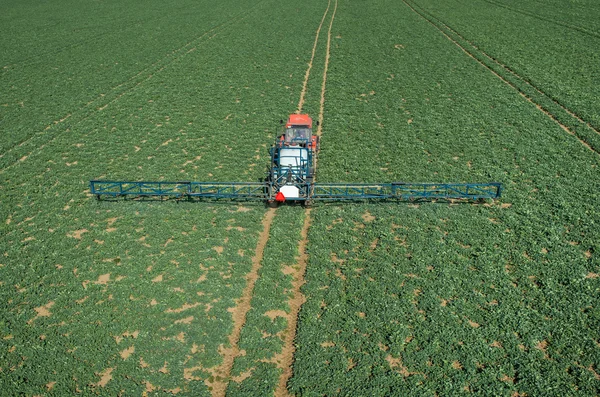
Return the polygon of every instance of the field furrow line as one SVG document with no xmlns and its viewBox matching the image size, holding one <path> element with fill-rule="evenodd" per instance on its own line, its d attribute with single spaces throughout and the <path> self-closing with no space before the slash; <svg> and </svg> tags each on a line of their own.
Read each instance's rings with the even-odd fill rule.
<svg viewBox="0 0 600 397">
<path fill-rule="evenodd" d="M 312 220 L 310 207 L 306 212 L 300 240 L 298 247 L 299 259 L 294 267 L 293 282 L 293 292 L 289 304 L 290 311 L 287 317 L 287 330 L 283 348 L 279 359 L 280 365 L 283 370 L 279 379 L 279 383 L 275 393 L 276 397 L 288 396 L 287 384 L 292 375 L 292 367 L 294 358 L 295 348 L 294 341 L 296 337 L 299 313 L 302 306 L 306 299 L 301 289 L 305 282 L 305 277 L 308 259 L 306 248 L 308 244 L 308 232 Z M 318 118 L 319 122 L 316 135 L 320 137 L 322 133 L 325 99 L 328 65 L 330 60 L 331 40 L 331 33 L 336 14 L 338 4 L 338 0 L 335 0 L 334 6 L 327 33 L 327 42 L 324 68 L 322 78 L 320 98 L 320 108 Z M 316 169 L 318 155 L 315 159 L 315 167 Z"/>
<path fill-rule="evenodd" d="M 222 397 L 226 395 L 227 387 L 235 358 L 240 354 L 238 346 L 241 331 L 245 323 L 247 314 L 250 309 L 254 289 L 263 258 L 264 250 L 269 238 L 269 233 L 277 210 L 272 208 L 267 211 L 262 221 L 263 229 L 259 236 L 255 254 L 252 260 L 252 266 L 251 270 L 246 277 L 246 286 L 238 303 L 233 310 L 232 315 L 234 324 L 232 332 L 229 337 L 230 348 L 221 348 L 223 359 L 222 363 L 215 372 L 215 381 L 211 384 L 213 397 Z"/>
<path fill-rule="evenodd" d="M 435 28 L 467 55 L 473 59 L 510 87 L 518 91 L 520 95 L 562 128 L 563 130 L 577 139 L 587 148 L 596 154 L 600 154 L 600 146 L 597 147 L 579 134 L 576 129 L 567 125 L 554 113 L 541 103 L 534 98 L 535 94 L 542 96 L 569 116 L 576 121 L 584 124 L 588 128 L 600 137 L 600 132 L 552 98 L 503 64 L 476 47 L 471 45 L 475 51 L 469 51 L 466 45 L 463 45 L 451 36 L 452 30 L 445 30 L 425 15 L 425 11 L 418 11 L 407 0 L 402 1 L 412 10 Z M 488 64 L 478 57 L 477 52 L 485 58 L 492 62 L 494 66 L 498 67 L 501 70 L 494 70 L 494 67 Z M 529 92 L 518 83 L 523 83 L 530 88 Z M 511 76 L 518 81 L 511 81 Z M 469 42 L 461 36 L 462 40 Z M 502 75 L 503 72 L 509 75 Z"/>
<path fill-rule="evenodd" d="M 74 43 L 69 44 L 52 51 L 39 52 L 39 53 L 23 59 L 15 61 L 12 63 L 4 65 L 0 68 L 4 73 L 8 73 L 14 69 L 14 67 L 20 64 L 23 66 L 34 64 L 36 63 L 35 59 L 41 58 L 42 56 L 58 54 L 69 49 L 84 45 L 85 44 L 92 43 L 97 40 L 111 33 L 110 30 L 102 33 L 95 35 L 87 39 L 78 41 Z M 26 79 L 25 77 L 14 81 L 15 83 L 22 81 Z M 44 62 L 43 60 L 38 62 L 40 63 Z"/>
<path fill-rule="evenodd" d="M 484 2 L 500 7 L 507 9 L 511 11 L 547 22 L 553 23 L 585 34 L 593 37 L 600 38 L 600 33 L 581 27 L 576 25 L 572 25 L 567 23 L 549 18 L 544 17 L 528 11 L 511 7 L 505 4 L 491 0 L 483 0 Z"/>
<path fill-rule="evenodd" d="M 303 106 L 310 74 L 312 68 L 317 46 L 320 33 L 323 24 L 329 11 L 331 0 L 328 0 L 328 4 L 316 32 L 310 60 L 308 64 L 308 67 L 305 73 L 304 79 L 297 110 L 297 113 L 301 113 Z"/>
<path fill-rule="evenodd" d="M 539 94 L 545 97 L 563 110 L 579 122 L 584 124 L 598 134 L 600 134 L 600 131 L 593 126 L 572 110 L 550 95 L 545 92 L 528 79 L 522 76 L 498 59 L 488 54 L 478 46 L 442 21 L 428 12 L 421 8 L 422 11 L 428 14 L 431 18 L 435 18 L 443 27 L 451 32 L 470 45 L 474 49 L 486 58 L 500 67 L 528 86 Z"/>
<path fill-rule="evenodd" d="M 32 142 L 33 147 L 27 152 L 17 154 L 12 162 L 0 168 L 0 174 L 28 159 L 35 151 L 40 152 L 62 134 L 71 130 L 98 112 L 102 111 L 149 80 L 168 66 L 188 54 L 190 49 L 206 43 L 215 37 L 217 31 L 227 26 L 248 18 L 250 14 L 246 12 L 245 15 L 238 14 L 229 20 L 205 32 L 151 64 L 126 80 L 110 89 L 110 95 L 101 94 L 74 111 L 54 121 L 43 130 L 16 144 L 0 155 L 0 160 L 15 150 Z M 64 123 L 67 119 L 72 122 L 66 129 L 59 131 L 52 135 L 50 139 L 38 145 L 32 140 L 45 138 L 52 129 Z"/>
</svg>

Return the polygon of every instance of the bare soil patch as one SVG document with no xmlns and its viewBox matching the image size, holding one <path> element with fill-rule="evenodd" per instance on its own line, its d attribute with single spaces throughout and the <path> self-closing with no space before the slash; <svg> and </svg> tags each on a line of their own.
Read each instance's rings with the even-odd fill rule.
<svg viewBox="0 0 600 397">
<path fill-rule="evenodd" d="M 74 238 L 80 240 L 82 239 L 82 235 L 85 233 L 89 232 L 88 231 L 87 229 L 80 229 L 71 232 L 66 235 L 69 237 Z"/>
<path fill-rule="evenodd" d="M 386 357 L 386 361 L 387 361 L 390 367 L 390 368 L 395 370 L 403 376 L 407 377 L 416 373 L 410 372 L 406 366 L 404 366 L 403 362 L 401 357 L 395 358 L 391 355 L 388 354 Z"/>
<path fill-rule="evenodd" d="M 135 351 L 135 347 L 133 345 L 128 348 L 123 350 L 119 353 L 122 359 L 125 360 L 131 356 L 134 352 Z"/>
<path fill-rule="evenodd" d="M 273 320 L 278 317 L 287 317 L 287 313 L 285 311 L 281 310 L 271 310 L 264 313 L 264 316 L 268 317 L 272 320 Z"/>
<path fill-rule="evenodd" d="M 182 307 L 175 309 L 168 309 L 164 311 L 167 313 L 180 313 L 186 310 L 197 307 L 198 306 L 202 304 L 199 302 L 195 302 L 197 303 L 191 304 L 186 303 L 182 305 Z"/>
<path fill-rule="evenodd" d="M 56 303 L 54 301 L 50 301 L 45 305 L 38 307 L 34 308 L 35 313 L 36 311 L 36 316 L 33 318 L 27 321 L 28 324 L 32 324 L 37 318 L 42 317 L 49 317 L 53 314 L 50 312 L 50 308 Z"/>
<path fill-rule="evenodd" d="M 98 373 L 95 374 L 101 377 L 99 381 L 97 383 L 93 384 L 93 386 L 100 387 L 105 387 L 112 378 L 111 372 L 112 373 L 113 372 L 115 368 L 108 368 L 103 371 L 104 372 Z"/>
</svg>

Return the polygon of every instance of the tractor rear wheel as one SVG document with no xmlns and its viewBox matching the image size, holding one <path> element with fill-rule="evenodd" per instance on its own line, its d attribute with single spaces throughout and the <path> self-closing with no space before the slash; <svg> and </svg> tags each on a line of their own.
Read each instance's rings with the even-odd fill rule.
<svg viewBox="0 0 600 397">
<path fill-rule="evenodd" d="M 280 204 L 278 201 L 272 200 L 268 200 L 266 203 L 268 208 L 278 208 Z"/>
</svg>

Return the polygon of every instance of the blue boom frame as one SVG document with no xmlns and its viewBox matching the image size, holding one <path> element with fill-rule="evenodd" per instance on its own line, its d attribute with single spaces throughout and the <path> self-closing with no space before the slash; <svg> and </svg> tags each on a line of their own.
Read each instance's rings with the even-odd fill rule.
<svg viewBox="0 0 600 397">
<path fill-rule="evenodd" d="M 489 199 L 496 199 L 501 197 L 502 187 L 501 183 L 414 183 L 397 182 L 378 184 L 349 184 L 305 183 L 298 186 L 303 196 L 294 200 L 299 201 L 335 201 L 358 200 L 396 200 L 409 201 L 421 199 L 464 199 L 468 200 Z M 171 182 L 135 181 L 114 181 L 92 180 L 90 184 L 90 192 L 99 199 L 103 196 L 115 198 L 131 196 L 136 197 L 172 197 L 178 199 L 228 199 L 269 201 L 273 199 L 275 186 L 269 182 L 262 183 L 258 182 L 191 182 L 187 181 Z"/>
</svg>

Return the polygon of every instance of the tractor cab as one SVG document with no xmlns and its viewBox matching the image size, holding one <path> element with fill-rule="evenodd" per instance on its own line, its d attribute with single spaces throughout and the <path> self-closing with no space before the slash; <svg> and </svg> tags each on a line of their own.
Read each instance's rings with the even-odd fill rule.
<svg viewBox="0 0 600 397">
<path fill-rule="evenodd" d="M 284 142 L 292 145 L 297 144 L 303 146 L 309 142 L 310 142 L 312 135 L 312 130 L 304 126 L 292 126 L 285 129 Z"/>
<path fill-rule="evenodd" d="M 283 136 L 283 143 L 287 146 L 301 146 L 306 147 L 310 145 L 312 141 L 312 120 L 307 114 L 293 114 L 288 118 Z"/>
</svg>

